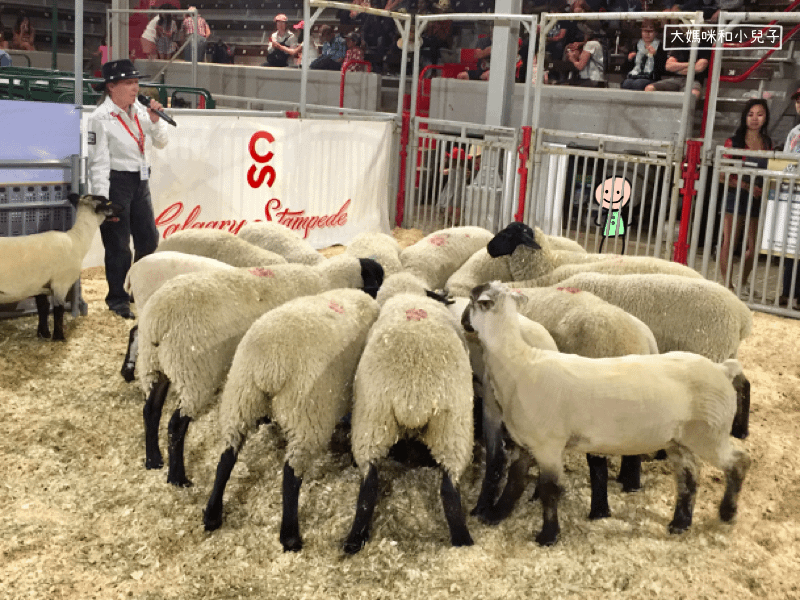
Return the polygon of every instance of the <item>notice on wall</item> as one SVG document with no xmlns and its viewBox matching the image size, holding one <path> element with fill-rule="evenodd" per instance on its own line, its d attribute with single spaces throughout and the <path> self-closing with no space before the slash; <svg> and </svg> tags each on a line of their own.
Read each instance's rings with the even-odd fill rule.
<svg viewBox="0 0 800 600">
<path fill-rule="evenodd" d="M 788 181 L 782 181 L 778 179 L 777 184 L 778 190 L 773 187 L 769 190 L 762 229 L 762 251 L 777 253 L 781 253 L 785 250 L 787 256 L 794 257 L 798 252 L 798 233 L 800 226 L 800 183 L 796 182 L 792 184 Z M 771 160 L 768 169 L 775 171 L 783 171 L 786 161 L 780 161 Z"/>
<path fill-rule="evenodd" d="M 263 221 L 286 225 L 315 248 L 347 243 L 359 233 L 369 231 L 389 232 L 389 182 L 392 130 L 390 122 L 292 119 L 181 114 L 176 117 L 179 127 L 169 129 L 169 143 L 165 148 L 151 150 L 152 171 L 150 184 L 157 227 L 162 238 L 186 229 L 213 228 L 236 233 L 245 223 Z M 103 265 L 102 245 L 96 239 L 83 267 Z"/>
</svg>

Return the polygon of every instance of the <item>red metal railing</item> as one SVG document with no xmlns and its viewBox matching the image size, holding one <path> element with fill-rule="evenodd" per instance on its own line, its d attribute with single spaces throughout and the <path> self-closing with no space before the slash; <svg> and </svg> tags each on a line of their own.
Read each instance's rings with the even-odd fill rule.
<svg viewBox="0 0 800 600">
<path fill-rule="evenodd" d="M 532 135 L 532 128 L 525 125 L 522 129 L 522 142 L 518 148 L 518 152 L 520 164 L 518 171 L 520 178 L 520 183 L 518 203 L 518 209 L 515 215 L 515 221 L 522 222 L 524 217 L 524 211 L 526 200 L 526 194 L 528 170 L 527 165 L 528 159 L 530 155 L 530 150 Z"/>
<path fill-rule="evenodd" d="M 343 62 L 341 69 L 340 92 L 340 108 L 343 108 L 345 83 L 346 75 L 351 65 L 365 65 L 367 68 L 367 72 L 371 72 L 372 68 L 372 64 L 368 61 L 364 60 L 347 60 Z"/>
<path fill-rule="evenodd" d="M 699 177 L 698 167 L 702 145 L 702 140 L 687 140 L 686 159 L 682 167 L 683 186 L 680 190 L 683 196 L 682 208 L 678 240 L 674 244 L 673 261 L 686 265 L 688 250 L 688 231 L 690 215 L 694 199 L 697 193 L 695 189 L 695 182 Z"/>
</svg>

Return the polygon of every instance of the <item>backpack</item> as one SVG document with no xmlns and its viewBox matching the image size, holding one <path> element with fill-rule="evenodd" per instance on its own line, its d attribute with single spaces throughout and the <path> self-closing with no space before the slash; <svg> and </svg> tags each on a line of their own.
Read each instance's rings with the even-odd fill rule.
<svg viewBox="0 0 800 600">
<path fill-rule="evenodd" d="M 209 43 L 207 52 L 211 53 L 211 62 L 221 64 L 233 64 L 234 60 L 234 52 L 235 48 L 221 40 Z"/>
</svg>

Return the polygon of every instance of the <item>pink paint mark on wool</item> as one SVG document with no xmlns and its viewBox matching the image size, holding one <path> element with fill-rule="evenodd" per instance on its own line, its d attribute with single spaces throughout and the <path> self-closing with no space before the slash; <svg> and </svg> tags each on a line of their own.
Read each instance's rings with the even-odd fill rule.
<svg viewBox="0 0 800 600">
<path fill-rule="evenodd" d="M 261 267 L 254 267 L 249 270 L 250 273 L 256 276 L 261 277 L 274 277 L 274 272 L 270 269 L 265 268 Z"/>
<path fill-rule="evenodd" d="M 441 236 L 434 236 L 429 239 L 429 243 L 430 243 L 436 246 L 443 246 L 447 242 L 446 238 L 445 238 Z"/>
<path fill-rule="evenodd" d="M 565 291 L 573 294 L 580 293 L 582 290 L 572 287 L 558 287 L 557 290 L 561 291 Z"/>
<path fill-rule="evenodd" d="M 427 312 L 423 309 L 408 309 L 406 313 L 407 320 L 419 321 L 428 317 Z"/>
<path fill-rule="evenodd" d="M 344 308 L 340 305 L 334 301 L 330 301 L 329 305 L 328 305 L 330 309 L 337 313 L 342 314 L 344 313 Z"/>
</svg>

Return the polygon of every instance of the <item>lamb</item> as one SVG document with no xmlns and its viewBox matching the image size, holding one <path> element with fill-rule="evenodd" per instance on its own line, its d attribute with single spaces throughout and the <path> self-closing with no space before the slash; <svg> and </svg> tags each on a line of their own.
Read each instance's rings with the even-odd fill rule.
<svg viewBox="0 0 800 600">
<path fill-rule="evenodd" d="M 283 476 L 283 515 L 279 538 L 285 551 L 298 551 L 303 549 L 298 520 L 298 500 L 302 479 L 332 436 L 336 424 L 350 409 L 353 380 L 369 329 L 380 312 L 377 302 L 362 291 L 350 289 L 338 289 L 316 295 L 296 298 L 266 313 L 251 326 L 238 345 L 222 395 L 219 422 L 225 448 L 220 459 L 215 481 L 204 515 L 204 526 L 207 531 L 218 529 L 222 522 L 223 494 L 247 434 L 265 415 L 280 426 L 288 441 Z"/>
<path fill-rule="evenodd" d="M 518 313 L 542 326 L 561 352 L 592 358 L 616 357 L 632 354 L 659 354 L 654 336 L 647 326 L 635 317 L 589 293 L 575 293 L 579 290 L 558 287 L 515 290 L 526 299 L 519 306 Z M 509 515 L 524 487 L 524 477 L 530 465 L 530 456 L 524 455 L 509 468 L 506 487 L 501 497 L 493 504 L 503 471 L 502 433 L 499 413 L 484 399 L 485 414 L 483 427 L 487 456 L 484 483 L 477 504 L 471 513 L 490 523 L 498 523 Z M 592 489 L 590 519 L 606 518 L 610 515 L 607 491 L 607 462 L 604 457 L 588 456 Z M 640 474 L 641 458 L 637 456 L 624 456 L 618 479 L 626 492 L 640 489 Z M 546 350 L 551 348 L 531 340 L 523 326 L 523 337 L 530 346 Z M 467 299 L 458 299 L 457 305 L 466 308 Z M 491 392 L 490 386 L 484 384 L 484 395 Z"/>
<path fill-rule="evenodd" d="M 374 296 L 383 279 L 383 269 L 375 261 L 339 255 L 315 266 L 285 264 L 229 271 L 191 273 L 178 276 L 165 284 L 147 301 L 140 318 L 139 382 L 148 397 L 143 410 L 146 450 L 146 469 L 162 468 L 163 463 L 158 444 L 158 430 L 162 409 L 170 384 L 174 382 L 179 404 L 169 422 L 169 461 L 168 482 L 180 486 L 192 485 L 186 477 L 183 456 L 184 437 L 191 420 L 207 409 L 216 390 L 221 387 L 239 342 L 250 326 L 264 313 L 294 298 L 337 288 L 358 287 Z"/>
<path fill-rule="evenodd" d="M 490 231 L 480 227 L 466 226 L 443 229 L 434 232 L 401 251 L 400 260 L 404 269 L 414 274 L 424 281 L 428 289 L 440 289 L 444 287 L 449 277 L 476 252 L 484 247 L 494 237 Z"/>
<path fill-rule="evenodd" d="M 207 257 L 172 251 L 160 251 L 144 257 L 132 265 L 126 277 L 124 285 L 125 290 L 135 301 L 139 312 L 153 293 L 165 283 L 176 276 L 192 272 L 207 271 L 231 270 L 235 268 L 229 264 Z M 128 346 L 121 370 L 121 374 L 127 382 L 131 382 L 135 377 L 135 368 L 138 345 L 138 324 L 132 327 L 129 334 Z"/>
<path fill-rule="evenodd" d="M 156 252 L 175 251 L 212 258 L 236 267 L 257 267 L 287 263 L 286 259 L 277 253 L 266 250 L 246 241 L 234 234 L 227 231 L 212 229 L 189 229 L 174 233 L 160 242 Z"/>
<path fill-rule="evenodd" d="M 740 363 L 732 358 L 719 364 L 693 353 L 677 352 L 661 355 L 593 359 L 539 350 L 524 344 L 519 329 L 515 294 L 499 281 L 475 287 L 461 322 L 465 329 L 478 332 L 493 388 L 507 428 L 513 439 L 533 454 L 540 468 L 539 489 L 543 507 L 543 525 L 535 540 L 542 546 L 556 543 L 559 532 L 557 509 L 563 466 L 563 453 L 568 446 L 584 452 L 608 454 L 636 454 L 656 451 L 665 447 L 676 474 L 677 496 L 673 520 L 669 524 L 670 534 L 685 532 L 691 524 L 698 476 L 697 456 L 725 472 L 726 490 L 719 508 L 720 519 L 727 522 L 736 517 L 738 496 L 750 463 L 749 455 L 729 434 L 736 410 L 736 393 L 731 380 L 742 371 Z"/>
<path fill-rule="evenodd" d="M 119 213 L 120 207 L 113 204 L 104 196 L 69 194 L 69 201 L 77 210 L 73 226 L 67 231 L 50 231 L 18 237 L 0 237 L 0 304 L 14 303 L 35 296 L 38 316 L 37 337 L 51 338 L 48 320 L 50 305 L 49 295 L 53 297 L 53 326 L 52 341 L 65 341 L 63 325 L 66 297 L 70 289 L 80 276 L 81 265 L 99 225 L 106 219 Z"/>
<path fill-rule="evenodd" d="M 417 293 L 405 292 L 386 298 L 384 294 L 379 300 L 385 300 L 377 320 L 370 331 L 355 377 L 351 435 L 353 455 L 363 477 L 352 527 L 344 543 L 345 553 L 356 554 L 369 538 L 370 525 L 378 496 L 378 462 L 400 438 L 414 436 L 424 443 L 443 472 L 440 492 L 453 546 L 472 545 L 457 487 L 458 480 L 471 459 L 473 439 L 473 392 L 471 368 L 462 332 L 458 322 L 441 302 Z M 386 286 L 392 286 L 392 278 L 387 278 Z"/>
<path fill-rule="evenodd" d="M 312 266 L 325 260 L 324 256 L 315 249 L 295 231 L 277 223 L 269 222 L 255 222 L 246 224 L 238 231 L 238 237 L 252 244 L 283 256 L 288 262 L 304 264 Z"/>
<path fill-rule="evenodd" d="M 346 246 L 345 253 L 358 258 L 370 258 L 380 263 L 384 270 L 385 278 L 404 270 L 400 260 L 400 246 L 393 236 L 378 232 L 363 232 L 354 237 Z"/>
<path fill-rule="evenodd" d="M 452 296 L 468 297 L 471 290 L 478 284 L 493 280 L 506 281 L 513 281 L 508 257 L 504 256 L 494 258 L 489 255 L 487 249 L 483 247 L 474 253 L 448 278 L 444 286 L 445 291 Z"/>
<path fill-rule="evenodd" d="M 748 307 L 726 288 L 712 281 L 659 274 L 610 275 L 595 273 L 579 273 L 561 282 L 558 286 L 588 291 L 635 316 L 650 328 L 661 352 L 680 351 L 694 352 L 716 362 L 736 357 L 739 345 L 750 333 L 752 326 L 752 314 Z M 749 423 L 749 383 L 742 373 L 734 382 L 738 392 L 737 413 L 731 434 L 741 439 L 748 435 Z"/>
</svg>

